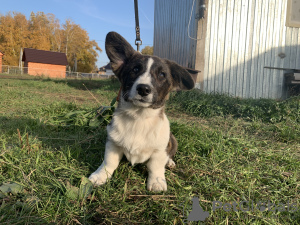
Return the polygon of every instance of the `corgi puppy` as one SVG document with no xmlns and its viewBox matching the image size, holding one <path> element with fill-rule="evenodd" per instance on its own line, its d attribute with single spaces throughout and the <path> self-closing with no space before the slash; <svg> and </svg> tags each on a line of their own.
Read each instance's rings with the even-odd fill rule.
<svg viewBox="0 0 300 225">
<path fill-rule="evenodd" d="M 165 177 L 165 166 L 174 167 L 175 165 L 173 158 L 177 149 L 177 142 L 170 130 L 170 126 L 169 121 L 165 114 L 164 109 L 165 103 L 168 98 L 170 92 L 174 90 L 188 90 L 194 88 L 195 82 L 191 74 L 185 69 L 176 63 L 168 60 L 153 56 L 144 55 L 134 50 L 130 44 L 121 36 L 117 33 L 111 32 L 107 34 L 105 45 L 107 55 L 110 60 L 113 71 L 121 83 L 120 96 L 118 104 L 111 121 L 107 128 L 108 135 L 105 150 L 104 160 L 101 165 L 89 178 L 92 183 L 96 185 L 104 185 L 118 166 L 124 154 L 132 165 L 146 162 L 148 170 L 147 190 L 157 192 L 167 190 L 167 185 Z"/>
</svg>

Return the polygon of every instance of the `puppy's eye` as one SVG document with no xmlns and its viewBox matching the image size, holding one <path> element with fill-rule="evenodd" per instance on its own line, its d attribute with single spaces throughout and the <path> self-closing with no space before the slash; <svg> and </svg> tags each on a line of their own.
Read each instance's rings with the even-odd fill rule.
<svg viewBox="0 0 300 225">
<path fill-rule="evenodd" d="M 134 74 L 135 73 L 139 72 L 139 68 L 138 67 L 134 67 L 133 70 Z"/>
<path fill-rule="evenodd" d="M 166 76 L 167 75 L 163 72 L 162 72 L 158 75 L 162 78 L 165 78 Z"/>
</svg>

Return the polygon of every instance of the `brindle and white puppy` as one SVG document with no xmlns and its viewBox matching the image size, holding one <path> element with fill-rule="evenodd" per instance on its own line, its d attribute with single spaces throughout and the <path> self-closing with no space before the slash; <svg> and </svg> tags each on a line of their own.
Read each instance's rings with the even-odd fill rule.
<svg viewBox="0 0 300 225">
<path fill-rule="evenodd" d="M 172 167 L 176 165 L 172 159 L 177 149 L 177 141 L 170 131 L 170 127 L 169 122 L 164 112 L 164 106 L 170 91 L 182 89 L 186 90 L 194 88 L 194 81 L 189 72 L 174 62 L 156 57 L 152 56 L 143 55 L 135 51 L 129 43 L 121 36 L 113 31 L 107 34 L 105 46 L 107 54 L 111 62 L 112 69 L 121 83 L 121 94 L 118 106 L 115 111 L 111 122 L 107 127 L 108 138 L 107 139 L 104 160 L 100 167 L 88 178 L 96 185 L 102 185 L 110 178 L 117 167 L 124 154 L 132 164 L 147 162 L 148 172 L 149 170 L 147 185 L 148 190 L 153 191 L 167 191 L 167 186 L 165 175 L 165 165 Z"/>
</svg>

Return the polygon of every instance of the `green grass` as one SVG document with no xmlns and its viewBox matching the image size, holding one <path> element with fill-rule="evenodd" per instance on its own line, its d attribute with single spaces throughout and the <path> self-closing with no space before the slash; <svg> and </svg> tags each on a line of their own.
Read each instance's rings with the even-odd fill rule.
<svg viewBox="0 0 300 225">
<path fill-rule="evenodd" d="M 76 191 L 82 191 L 86 177 L 98 167 L 103 159 L 106 136 L 105 127 L 89 128 L 86 114 L 79 114 L 67 122 L 63 122 L 67 114 L 73 111 L 91 112 L 101 105 L 108 105 L 118 92 L 119 83 L 109 80 L 91 81 L 87 80 L 13 79 L 0 79 L 0 190 L 7 185 L 12 189 L 4 193 L 0 191 L 0 224 L 183 224 L 191 210 L 193 196 L 198 197 L 202 208 L 210 213 L 204 224 L 300 224 L 300 182 L 299 97 L 281 102 L 270 100 L 243 100 L 222 95 L 209 95 L 196 91 L 172 94 L 166 110 L 171 122 L 171 129 L 179 144 L 179 149 L 175 157 L 176 168 L 165 170 L 169 190 L 165 193 L 153 193 L 146 190 L 147 170 L 143 164 L 132 167 L 126 159 L 122 160 L 112 179 L 105 185 L 88 191 L 89 197 L 80 195 Z M 247 212 L 237 211 L 212 210 L 212 201 L 219 201 L 223 203 L 240 202 L 246 200 L 255 202 L 290 203 L 296 203 L 298 208 L 296 212 L 276 212 L 253 210 Z M 195 224 L 202 222 L 191 222 Z"/>
<path fill-rule="evenodd" d="M 284 101 L 279 101 L 268 99 L 244 99 L 231 97 L 227 95 L 215 94 L 205 94 L 198 90 L 194 90 L 187 92 L 180 92 L 175 94 L 170 100 L 169 104 L 178 111 L 182 111 L 191 115 L 204 118 L 223 117 L 221 118 L 232 117 L 235 119 L 241 119 L 246 122 L 250 122 L 251 126 L 248 130 L 257 132 L 261 131 L 266 134 L 276 135 L 276 137 L 282 141 L 300 141 L 300 96 L 291 98 Z"/>
</svg>

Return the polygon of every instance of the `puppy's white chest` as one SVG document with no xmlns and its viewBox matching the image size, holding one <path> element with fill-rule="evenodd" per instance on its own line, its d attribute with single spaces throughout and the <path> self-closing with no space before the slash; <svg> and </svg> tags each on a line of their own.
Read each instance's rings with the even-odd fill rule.
<svg viewBox="0 0 300 225">
<path fill-rule="evenodd" d="M 144 151 L 139 151 L 135 154 L 133 154 L 129 151 L 126 149 L 124 149 L 124 153 L 128 161 L 133 165 L 137 163 L 143 163 L 148 160 L 151 156 L 153 151 L 149 149 Z"/>
<path fill-rule="evenodd" d="M 166 117 L 161 118 L 157 117 L 149 118 L 132 118 L 121 114 L 117 114 L 113 116 L 113 121 L 111 125 L 107 127 L 108 134 L 108 138 L 112 141 L 117 145 L 123 148 L 124 153 L 129 161 L 133 164 L 145 162 L 147 160 L 148 160 L 154 151 L 161 151 L 165 150 L 169 140 L 169 123 Z"/>
</svg>

